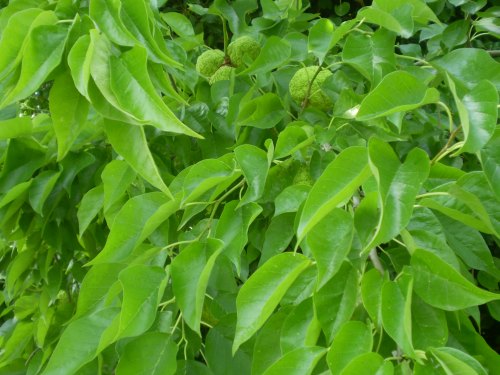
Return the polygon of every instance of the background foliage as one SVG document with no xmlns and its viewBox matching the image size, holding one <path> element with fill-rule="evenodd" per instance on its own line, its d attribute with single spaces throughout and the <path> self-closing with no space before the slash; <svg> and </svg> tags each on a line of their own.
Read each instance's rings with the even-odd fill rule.
<svg viewBox="0 0 500 375">
<path fill-rule="evenodd" d="M 322 1 L 256 0 L 179 2 L 123 0 L 17 0 L 1 3 L 0 18 L 0 264 L 1 274 L 0 374 L 305 374 L 496 374 L 500 368 L 498 336 L 491 335 L 500 317 L 499 271 L 500 195 L 500 134 L 498 118 L 500 9 L 485 0 L 376 0 L 372 4 Z M 227 79 L 210 84 L 195 71 L 196 57 L 209 48 L 222 48 L 242 35 L 252 36 L 262 47 L 255 61 L 248 57 Z M 331 103 L 325 110 L 292 101 L 288 87 L 291 77 L 303 66 L 320 66 L 333 72 L 320 87 Z"/>
</svg>

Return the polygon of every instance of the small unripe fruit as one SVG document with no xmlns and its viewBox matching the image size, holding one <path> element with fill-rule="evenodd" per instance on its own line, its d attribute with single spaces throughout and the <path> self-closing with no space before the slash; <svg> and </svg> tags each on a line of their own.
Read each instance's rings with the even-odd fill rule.
<svg viewBox="0 0 500 375">
<path fill-rule="evenodd" d="M 228 54 L 231 62 L 233 66 L 238 67 L 244 64 L 245 56 L 248 56 L 252 61 L 259 55 L 260 51 L 260 46 L 258 42 L 252 38 L 248 36 L 243 36 L 230 43 L 228 47 Z"/>
<path fill-rule="evenodd" d="M 308 105 L 322 109 L 329 109 L 332 105 L 330 98 L 322 91 L 321 86 L 327 78 L 333 74 L 328 69 L 322 69 L 315 78 L 312 84 L 309 96 L 307 99 L 308 90 L 310 83 L 315 74 L 318 69 L 318 66 L 310 66 L 308 67 L 299 69 L 294 75 L 290 81 L 289 85 L 289 89 L 292 99 L 298 104 L 302 106 L 305 102 Z"/>
<path fill-rule="evenodd" d="M 307 165 L 301 165 L 299 169 L 294 177 L 293 184 L 303 184 L 311 186 L 315 183 L 311 176 L 310 173 L 309 169 Z"/>
<path fill-rule="evenodd" d="M 225 65 L 226 66 L 222 66 L 210 77 L 209 82 L 210 85 L 214 84 L 214 83 L 219 81 L 228 80 L 231 78 L 231 74 L 234 69 L 236 68 Z"/>
<path fill-rule="evenodd" d="M 214 50 L 208 50 L 202 53 L 198 58 L 196 64 L 196 70 L 202 75 L 208 78 L 212 76 L 219 68 L 224 62 L 224 52 L 215 48 Z"/>
</svg>

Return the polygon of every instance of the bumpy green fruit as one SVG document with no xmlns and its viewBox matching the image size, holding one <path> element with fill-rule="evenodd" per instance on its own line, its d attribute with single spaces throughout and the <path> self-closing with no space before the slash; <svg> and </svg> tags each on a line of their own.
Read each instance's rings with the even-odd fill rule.
<svg viewBox="0 0 500 375">
<path fill-rule="evenodd" d="M 292 99 L 299 105 L 303 105 L 306 98 L 311 80 L 319 67 L 317 66 L 311 66 L 299 69 L 292 78 L 289 84 L 289 88 Z M 312 85 L 307 103 L 308 105 L 322 109 L 327 109 L 331 107 L 332 103 L 328 96 L 321 90 L 321 86 L 328 77 L 332 75 L 331 71 L 324 69 L 319 72 L 319 73 L 314 80 Z"/>
<path fill-rule="evenodd" d="M 253 60 L 259 55 L 260 51 L 260 46 L 258 42 L 252 38 L 248 36 L 243 36 L 230 43 L 228 47 L 228 53 L 231 63 L 236 67 L 243 65 L 244 61 L 244 56 L 247 55 Z"/>
<path fill-rule="evenodd" d="M 208 50 L 202 53 L 198 58 L 196 64 L 196 70 L 202 75 L 206 77 L 211 77 L 219 68 L 224 62 L 224 52 L 215 48 L 214 50 Z"/>
<path fill-rule="evenodd" d="M 300 169 L 297 172 L 294 178 L 293 183 L 294 184 L 303 184 L 311 186 L 315 183 L 310 174 L 310 173 L 309 169 L 307 165 L 301 165 Z"/>
<path fill-rule="evenodd" d="M 227 66 L 222 66 L 210 77 L 209 81 L 210 85 L 214 84 L 216 82 L 224 80 L 229 80 L 231 77 L 231 72 L 236 68 L 225 65 Z"/>
</svg>

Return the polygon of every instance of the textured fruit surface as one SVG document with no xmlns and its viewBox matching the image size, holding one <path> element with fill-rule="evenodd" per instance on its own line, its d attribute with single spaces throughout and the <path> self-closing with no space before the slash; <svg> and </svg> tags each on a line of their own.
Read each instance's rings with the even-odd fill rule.
<svg viewBox="0 0 500 375">
<path fill-rule="evenodd" d="M 228 66 L 222 66 L 212 75 L 209 81 L 210 84 L 212 84 L 219 81 L 225 80 L 229 80 L 231 76 L 231 73 L 235 68 Z"/>
<path fill-rule="evenodd" d="M 196 64 L 196 70 L 201 74 L 206 77 L 211 77 L 219 68 L 224 62 L 224 52 L 220 50 L 216 49 L 214 50 L 208 50 L 202 53 L 198 58 Z"/>
<path fill-rule="evenodd" d="M 230 43 L 228 47 L 228 54 L 230 58 L 232 64 L 236 67 L 243 65 L 244 61 L 244 56 L 247 55 L 253 60 L 259 55 L 260 51 L 260 46 L 258 42 L 252 38 L 248 36 L 243 36 Z"/>
<path fill-rule="evenodd" d="M 319 66 L 310 66 L 308 67 L 299 69 L 292 78 L 289 84 L 289 88 L 292 99 L 299 105 L 303 105 L 308 93 L 308 89 L 311 81 Z M 328 96 L 322 91 L 321 86 L 328 77 L 332 75 L 331 71 L 324 69 L 319 72 L 312 84 L 309 97 L 307 101 L 307 105 L 323 109 L 327 109 L 331 107 L 332 103 Z"/>
</svg>

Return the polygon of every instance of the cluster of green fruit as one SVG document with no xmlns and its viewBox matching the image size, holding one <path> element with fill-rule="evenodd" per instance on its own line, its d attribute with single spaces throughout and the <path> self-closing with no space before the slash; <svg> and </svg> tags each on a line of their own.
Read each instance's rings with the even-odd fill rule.
<svg viewBox="0 0 500 375">
<path fill-rule="evenodd" d="M 243 36 L 230 43 L 227 49 L 227 55 L 222 51 L 218 49 L 211 49 L 204 52 L 198 57 L 196 64 L 196 70 L 209 81 L 210 85 L 223 80 L 229 80 L 233 71 L 237 68 L 244 65 L 245 61 L 252 61 L 260 54 L 260 46 L 258 42 L 249 36 Z M 325 110 L 331 108 L 332 103 L 329 97 L 322 91 L 321 87 L 327 78 L 333 74 L 330 70 L 321 68 L 317 66 L 310 66 L 299 69 L 294 75 L 290 81 L 289 88 L 292 99 L 299 105 L 303 107 L 310 106 Z"/>
<path fill-rule="evenodd" d="M 237 68 L 243 65 L 246 58 L 253 60 L 260 54 L 260 46 L 258 42 L 249 36 L 243 36 L 230 43 L 227 49 L 227 57 L 222 50 L 216 49 L 208 50 L 202 53 L 198 58 L 196 64 L 196 70 L 203 76 L 208 79 L 211 85 L 216 82 L 230 79 L 232 72 Z"/>
</svg>

